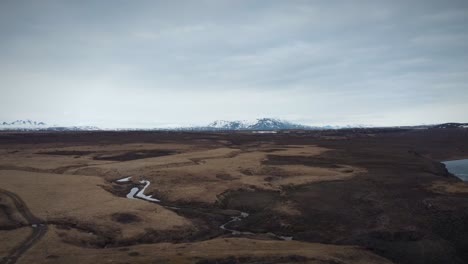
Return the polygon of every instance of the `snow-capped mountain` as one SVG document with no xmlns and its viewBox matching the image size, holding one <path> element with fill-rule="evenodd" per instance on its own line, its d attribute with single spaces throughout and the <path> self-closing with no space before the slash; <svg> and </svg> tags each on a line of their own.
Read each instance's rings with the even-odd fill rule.
<svg viewBox="0 0 468 264">
<path fill-rule="evenodd" d="M 267 118 L 263 118 L 261 119 L 257 119 L 257 122 L 249 127 L 250 129 L 255 130 L 273 130 L 292 129 L 310 129 L 311 127 L 306 126 L 298 124 L 295 124 L 287 121 L 276 119 Z"/>
<path fill-rule="evenodd" d="M 98 131 L 102 130 L 109 131 L 243 131 L 241 130 L 250 131 L 261 133 L 272 132 L 280 130 L 326 130 L 357 129 L 384 128 L 407 129 L 444 129 L 453 128 L 464 129 L 468 128 L 468 123 L 452 123 L 425 125 L 411 126 L 376 127 L 369 125 L 344 125 L 346 126 L 327 125 L 313 126 L 303 125 L 279 119 L 271 118 L 262 118 L 252 121 L 238 120 L 234 121 L 218 120 L 204 126 L 168 127 L 142 128 L 135 127 L 131 128 L 113 128 L 103 129 L 93 126 L 75 126 L 49 125 L 43 122 L 30 120 L 18 120 L 11 122 L 4 122 L 0 121 L 0 131 Z"/>
<path fill-rule="evenodd" d="M 197 131 L 237 131 L 241 130 L 254 131 L 265 131 L 288 130 L 337 130 L 356 129 L 385 128 L 417 129 L 440 128 L 468 128 L 468 123 L 456 123 L 438 124 L 418 126 L 396 126 L 380 127 L 369 125 L 358 124 L 348 125 L 320 125 L 312 126 L 299 124 L 279 119 L 271 118 L 261 118 L 254 121 L 241 121 L 237 120 L 235 121 L 217 120 L 205 126 L 195 126 L 175 128 L 166 130 Z"/>
<path fill-rule="evenodd" d="M 468 123 L 443 123 L 445 124 L 441 124 L 433 126 L 433 128 L 468 128 Z"/>
<path fill-rule="evenodd" d="M 49 125 L 43 122 L 30 120 L 28 119 L 26 120 L 18 120 L 11 122 L 0 122 L 0 130 L 4 130 L 27 131 L 42 130 L 51 131 L 85 131 L 100 130 L 99 128 L 92 126 L 65 126 Z"/>
<path fill-rule="evenodd" d="M 34 121 L 30 120 L 15 120 L 17 121 L 9 122 L 0 122 L 0 128 L 3 129 L 42 129 L 47 128 L 47 124 L 43 122 Z"/>
<path fill-rule="evenodd" d="M 261 131 L 270 130 L 277 130 L 300 129 L 314 129 L 312 127 L 296 124 L 286 121 L 278 119 L 270 118 L 263 118 L 253 121 L 242 121 L 238 120 L 234 121 L 219 120 L 211 123 L 206 126 L 192 128 L 195 130 L 263 130 Z"/>
<path fill-rule="evenodd" d="M 206 128 L 218 129 L 223 130 L 243 130 L 247 128 L 253 124 L 252 122 L 246 121 L 231 121 L 221 120 L 217 120 L 207 125 Z"/>
</svg>

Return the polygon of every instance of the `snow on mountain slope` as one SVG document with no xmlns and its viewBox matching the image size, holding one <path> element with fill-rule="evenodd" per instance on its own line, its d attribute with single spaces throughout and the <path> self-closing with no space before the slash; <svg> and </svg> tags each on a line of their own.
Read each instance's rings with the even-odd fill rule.
<svg viewBox="0 0 468 264">
<path fill-rule="evenodd" d="M 239 131 L 243 130 L 250 131 L 263 131 L 261 132 L 284 130 L 325 130 L 348 129 L 358 129 L 375 128 L 375 126 L 365 125 L 347 125 L 343 126 L 329 125 L 311 126 L 298 124 L 279 119 L 271 118 L 260 118 L 253 121 L 239 120 L 234 121 L 220 120 L 215 121 L 205 126 L 192 126 L 180 127 L 176 126 L 170 127 L 140 128 L 136 127 L 130 128 L 115 128 L 103 129 L 109 131 Z M 97 131 L 102 129 L 94 126 L 69 126 L 49 125 L 45 123 L 26 119 L 28 120 L 18 120 L 11 122 L 4 122 L 0 121 L 0 131 L 86 131 Z M 445 123 L 445 124 L 410 126 L 398 126 L 393 128 L 412 129 L 422 129 L 439 128 L 443 129 L 452 128 L 468 128 L 468 123 Z"/>
<path fill-rule="evenodd" d="M 215 121 L 211 123 L 205 127 L 199 127 L 200 130 L 271 130 L 294 129 L 310 129 L 311 127 L 306 126 L 292 123 L 287 121 L 271 118 L 262 118 L 254 121 L 239 121 L 241 120 L 233 121 L 229 121 L 221 120 Z"/>
<path fill-rule="evenodd" d="M 40 122 L 29 120 L 15 120 L 17 121 L 9 122 L 0 122 L 0 129 L 40 129 L 47 128 L 47 124 L 43 123 L 45 122 Z"/>
<path fill-rule="evenodd" d="M 18 120 L 11 122 L 0 122 L 0 130 L 4 130 L 27 131 L 42 130 L 53 131 L 83 131 L 100 130 L 99 128 L 92 126 L 59 126 L 55 125 L 51 126 L 43 122 L 40 122 L 27 119 L 28 120 Z"/>
</svg>

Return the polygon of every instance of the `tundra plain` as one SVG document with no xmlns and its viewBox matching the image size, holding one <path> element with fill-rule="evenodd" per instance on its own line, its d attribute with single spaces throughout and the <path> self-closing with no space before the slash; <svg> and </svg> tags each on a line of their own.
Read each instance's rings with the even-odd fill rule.
<svg viewBox="0 0 468 264">
<path fill-rule="evenodd" d="M 468 157 L 468 128 L 414 130 L 392 129 L 369 129 L 326 131 L 285 131 L 274 134 L 203 132 L 1 132 L 0 137 L 0 236 L 0 263 L 94 263 L 98 261 L 117 263 L 426 263 L 468 263 L 468 184 L 451 175 L 440 161 Z M 129 194 L 133 188 L 158 202 Z"/>
</svg>

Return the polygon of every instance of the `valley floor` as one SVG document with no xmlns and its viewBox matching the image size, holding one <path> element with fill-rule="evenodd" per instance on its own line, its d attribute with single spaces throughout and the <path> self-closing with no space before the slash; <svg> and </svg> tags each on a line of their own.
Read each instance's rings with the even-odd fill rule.
<svg viewBox="0 0 468 264">
<path fill-rule="evenodd" d="M 468 263 L 468 184 L 449 174 L 440 161 L 458 158 L 468 158 L 468 129 L 387 130 L 383 128 L 333 131 L 295 131 L 266 134 L 244 132 L 228 133 L 146 132 L 59 132 L 0 133 L 0 236 L 0 251 L 1 263 L 93 263 L 99 261 L 120 263 Z"/>
</svg>

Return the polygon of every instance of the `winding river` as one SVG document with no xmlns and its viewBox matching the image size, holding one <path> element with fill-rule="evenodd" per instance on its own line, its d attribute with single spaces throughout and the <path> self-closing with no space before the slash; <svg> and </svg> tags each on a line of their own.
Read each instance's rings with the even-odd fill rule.
<svg viewBox="0 0 468 264">
<path fill-rule="evenodd" d="M 161 202 L 160 200 L 152 197 L 152 195 L 145 195 L 144 193 L 147 188 L 151 184 L 150 181 L 142 180 L 139 182 L 146 185 L 141 189 L 134 187 L 130 190 L 130 192 L 125 196 L 130 199 L 134 199 L 139 198 L 151 202 Z M 237 222 L 241 221 L 250 215 L 246 212 L 240 212 L 239 216 L 233 216 L 230 220 L 218 227 L 226 231 L 231 232 L 232 235 L 257 235 L 260 233 L 246 232 L 231 229 L 227 227 L 230 223 Z M 282 240 L 292 240 L 294 237 L 276 235 L 276 234 L 270 232 L 265 234 L 275 237 Z M 127 177 L 122 179 L 116 180 L 117 183 L 127 183 L 131 181 L 131 177 Z M 178 210 L 181 208 L 170 206 L 166 206 L 162 205 L 166 208 L 174 210 Z"/>
</svg>

